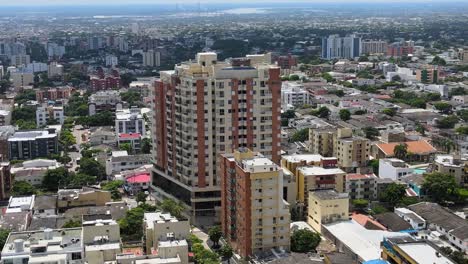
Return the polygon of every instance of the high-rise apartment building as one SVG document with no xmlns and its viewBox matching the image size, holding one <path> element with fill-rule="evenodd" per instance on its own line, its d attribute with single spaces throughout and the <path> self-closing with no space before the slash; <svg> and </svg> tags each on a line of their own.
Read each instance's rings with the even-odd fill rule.
<svg viewBox="0 0 468 264">
<path fill-rule="evenodd" d="M 143 66 L 156 67 L 160 66 L 161 64 L 161 55 L 159 51 L 149 50 L 147 52 L 143 52 Z"/>
<path fill-rule="evenodd" d="M 152 180 L 153 187 L 160 197 L 175 197 L 188 205 L 195 219 L 203 215 L 213 220 L 215 207 L 220 207 L 220 183 L 217 171 L 220 159 L 220 154 L 231 153 L 236 149 L 246 147 L 263 154 L 279 164 L 280 154 L 280 95 L 281 89 L 280 68 L 271 64 L 271 54 L 253 55 L 228 61 L 217 61 L 217 53 L 199 53 L 195 61 L 191 61 L 176 65 L 175 71 L 162 71 L 160 80 L 156 80 L 153 98 L 154 102 L 152 114 L 153 126 L 154 170 Z"/>
<path fill-rule="evenodd" d="M 260 154 L 255 154 L 248 149 L 243 148 L 233 154 L 222 155 L 223 159 L 220 165 L 220 171 L 222 186 L 222 229 L 227 240 L 242 257 L 246 257 L 272 249 L 289 249 L 290 219 L 289 206 L 283 199 L 283 172 L 281 168 L 269 159 Z"/>
<path fill-rule="evenodd" d="M 408 56 L 408 55 L 413 53 L 414 51 L 414 41 L 404 41 L 400 42 L 396 42 L 389 45 L 388 45 L 387 49 L 387 53 L 386 55 L 390 57 L 397 57 Z"/>
<path fill-rule="evenodd" d="M 361 50 L 361 54 L 382 54 L 387 52 L 387 48 L 388 46 L 387 42 L 380 40 L 363 40 L 361 43 L 362 47 Z"/>
<path fill-rule="evenodd" d="M 10 65 L 16 66 L 20 66 L 25 65 L 23 66 L 30 64 L 31 60 L 30 59 L 30 55 L 25 55 L 26 54 L 22 55 L 15 55 L 11 56 L 11 61 Z"/>
<path fill-rule="evenodd" d="M 438 66 L 428 66 L 430 67 L 425 67 L 422 69 L 418 69 L 416 72 L 416 79 L 421 82 L 424 83 L 437 83 L 440 79 L 440 71 Z"/>
<path fill-rule="evenodd" d="M 10 160 L 26 160 L 33 159 L 41 157 L 46 157 L 52 154 L 58 154 L 58 144 L 57 135 L 55 131 L 49 130 L 38 130 L 36 131 L 19 131 L 9 138 L 8 139 L 9 156 Z"/>
<path fill-rule="evenodd" d="M 333 157 L 333 137 L 336 132 L 336 128 L 309 128 L 309 152 L 318 154 L 322 155 L 326 157 Z"/>
<path fill-rule="evenodd" d="M 352 59 L 361 56 L 361 38 L 354 35 L 343 37 L 338 36 L 340 35 L 331 35 L 327 38 L 322 38 L 322 59 L 332 60 L 333 59 Z"/>
</svg>

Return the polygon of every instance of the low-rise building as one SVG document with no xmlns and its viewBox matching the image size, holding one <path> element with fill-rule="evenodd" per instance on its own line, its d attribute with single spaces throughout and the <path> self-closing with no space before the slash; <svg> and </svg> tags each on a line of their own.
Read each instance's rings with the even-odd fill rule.
<svg viewBox="0 0 468 264">
<path fill-rule="evenodd" d="M 179 256 L 183 261 L 183 263 L 188 263 L 188 250 L 186 240 L 190 234 L 190 224 L 187 219 L 179 220 L 169 214 L 158 212 L 153 213 L 144 213 L 143 227 L 145 235 L 145 249 L 147 254 L 151 254 L 153 252 L 159 252 L 159 250 L 167 247 L 174 246 L 171 242 L 178 241 L 178 244 L 186 246 L 181 248 L 175 247 L 176 250 L 181 250 Z"/>
<path fill-rule="evenodd" d="M 289 82 L 283 82 L 281 89 L 281 93 L 282 109 L 287 110 L 298 106 L 302 106 L 308 104 L 310 104 L 310 100 L 311 96 L 301 83 Z"/>
<path fill-rule="evenodd" d="M 105 217 L 105 219 L 95 219 L 95 216 L 90 216 L 84 215 L 82 222 L 82 241 L 85 263 L 90 264 L 99 264 L 116 260 L 116 256 L 121 253 L 120 236 L 120 228 L 116 221 Z"/>
<path fill-rule="evenodd" d="M 438 151 L 434 147 L 425 140 L 419 140 L 417 141 L 396 142 L 388 143 L 382 143 L 374 145 L 372 151 L 372 156 L 379 159 L 396 157 L 394 151 L 396 146 L 401 145 L 406 145 L 407 149 L 407 153 L 410 153 L 404 159 L 410 161 L 420 161 L 427 162 L 431 160 L 431 157 Z"/>
<path fill-rule="evenodd" d="M 56 230 L 49 229 L 37 231 L 15 232 L 10 233 L 3 248 L 1 255 L 2 263 L 62 263 L 79 264 L 83 263 L 84 258 L 83 253 L 82 232 L 82 228 L 72 228 L 68 229 Z"/>
<path fill-rule="evenodd" d="M 124 187 L 125 191 L 133 195 L 136 194 L 141 191 L 147 191 L 150 185 L 151 181 L 151 177 L 149 173 L 143 173 L 139 174 L 136 174 L 125 177 L 125 183 Z"/>
<path fill-rule="evenodd" d="M 21 163 L 13 165 L 11 169 L 11 173 L 15 175 L 15 181 L 25 181 L 29 183 L 34 186 L 41 186 L 44 176 L 48 170 L 54 170 L 62 166 L 56 160 L 38 159 L 34 160 L 25 161 Z"/>
<path fill-rule="evenodd" d="M 57 205 L 59 211 L 64 211 L 69 208 L 85 206 L 103 206 L 107 203 L 112 201 L 110 192 L 97 189 L 88 188 L 84 187 L 83 189 L 66 189 L 58 190 L 58 194 Z"/>
<path fill-rule="evenodd" d="M 128 133 L 123 134 L 119 134 L 118 137 L 118 145 L 119 147 L 123 145 L 121 144 L 128 144 L 131 146 L 131 150 L 134 151 L 138 152 L 141 148 L 142 147 L 141 142 L 142 141 L 141 136 L 139 133 Z"/>
<path fill-rule="evenodd" d="M 57 135 L 55 131 L 47 130 L 36 130 L 34 131 L 21 131 L 17 132 L 12 136 L 8 140 L 9 156 L 10 160 L 26 160 L 38 158 L 43 157 L 47 157 L 50 155 L 58 153 L 58 140 Z"/>
<path fill-rule="evenodd" d="M 432 165 L 434 171 L 454 176 L 458 184 L 463 185 L 468 184 L 468 160 L 454 157 L 453 155 L 436 155 L 434 160 L 433 167 Z"/>
<path fill-rule="evenodd" d="M 374 200 L 377 199 L 377 177 L 373 174 L 346 174 L 346 185 L 345 192 L 348 193 L 351 200 L 358 199 Z"/>
<path fill-rule="evenodd" d="M 106 111 L 110 111 L 114 112 L 122 109 L 124 104 L 121 99 L 120 95 L 118 91 L 111 90 L 107 91 L 100 91 L 94 94 L 92 94 L 89 98 L 88 106 L 89 110 L 89 115 L 93 115 L 100 112 Z"/>
<path fill-rule="evenodd" d="M 418 240 L 412 237 L 405 236 L 403 237 L 395 237 L 385 238 L 381 244 L 382 252 L 382 258 L 387 261 L 398 264 L 407 263 L 454 264 L 456 263 L 442 253 L 439 248 L 428 241 Z"/>
<path fill-rule="evenodd" d="M 405 221 L 410 224 L 412 229 L 414 230 L 418 230 L 425 229 L 426 227 L 426 221 L 421 217 L 410 210 L 406 208 L 394 208 L 394 213 L 398 215 L 400 217 Z"/>
<path fill-rule="evenodd" d="M 399 180 L 403 177 L 407 175 L 412 174 L 414 170 L 414 168 L 410 168 L 407 164 L 407 163 L 402 160 L 393 158 L 390 158 L 386 159 L 380 159 L 379 162 L 379 177 L 382 178 L 388 178 L 394 180 Z"/>
<path fill-rule="evenodd" d="M 125 151 L 114 151 L 110 157 L 106 160 L 106 175 L 112 175 L 126 170 L 130 170 L 138 168 L 146 164 L 150 164 L 152 155 L 148 154 L 144 154 L 130 155 Z"/>
<path fill-rule="evenodd" d="M 446 237 L 450 244 L 467 255 L 468 251 L 468 222 L 460 217 L 456 215 L 449 210 L 435 203 L 423 202 L 408 206 L 407 208 L 422 218 L 426 221 L 427 228 L 437 231 Z"/>
<path fill-rule="evenodd" d="M 342 220 L 349 220 L 349 197 L 347 193 L 339 193 L 333 190 L 310 190 L 308 197 L 309 202 L 307 223 L 314 228 L 317 232 L 322 233 L 322 225 L 331 223 Z"/>
</svg>

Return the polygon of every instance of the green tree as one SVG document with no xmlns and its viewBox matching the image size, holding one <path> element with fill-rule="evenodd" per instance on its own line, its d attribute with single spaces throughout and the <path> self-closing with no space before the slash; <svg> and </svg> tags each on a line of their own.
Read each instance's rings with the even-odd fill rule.
<svg viewBox="0 0 468 264">
<path fill-rule="evenodd" d="M 182 218 L 185 207 L 182 203 L 183 202 L 177 202 L 171 199 L 166 199 L 161 202 L 160 207 L 163 211 L 169 213 L 173 216 L 177 218 Z"/>
<path fill-rule="evenodd" d="M 150 154 L 151 152 L 152 146 L 151 139 L 149 138 L 143 138 L 142 141 L 141 152 L 145 154 Z"/>
<path fill-rule="evenodd" d="M 37 191 L 36 188 L 29 183 L 25 181 L 15 181 L 12 188 L 11 193 L 14 196 L 23 196 L 36 194 Z"/>
<path fill-rule="evenodd" d="M 346 121 L 350 119 L 351 118 L 351 114 L 349 110 L 345 109 L 341 109 L 339 112 L 340 119 L 344 121 Z"/>
<path fill-rule="evenodd" d="M 463 110 L 459 110 L 457 113 L 457 114 L 463 121 L 468 122 L 468 110 L 464 109 Z"/>
<path fill-rule="evenodd" d="M 392 77 L 391 81 L 394 82 L 401 82 L 402 80 L 400 76 L 398 75 L 396 75 Z"/>
<path fill-rule="evenodd" d="M 459 134 L 466 135 L 468 135 L 468 126 L 462 126 L 458 127 L 455 131 Z"/>
<path fill-rule="evenodd" d="M 127 153 L 132 153 L 133 149 L 131 144 L 129 143 L 123 143 L 119 145 L 119 149 L 125 151 L 129 152 Z"/>
<path fill-rule="evenodd" d="M 307 140 L 308 140 L 309 134 L 309 130 L 308 128 L 304 128 L 294 133 L 292 137 L 291 136 L 291 141 L 294 142 L 303 142 Z"/>
<path fill-rule="evenodd" d="M 123 186 L 124 182 L 120 180 L 115 180 L 113 181 L 112 181 L 105 183 L 102 187 L 103 190 L 108 191 L 111 193 L 111 196 L 113 200 L 117 200 L 121 199 L 122 196 L 120 192 L 120 188 Z"/>
<path fill-rule="evenodd" d="M 357 110 L 353 113 L 356 115 L 363 115 L 367 113 L 367 111 L 365 110 Z"/>
<path fill-rule="evenodd" d="M 435 56 L 432 62 L 430 63 L 433 65 L 437 65 L 444 66 L 446 65 L 446 61 L 442 58 L 438 57 L 440 56 Z"/>
<path fill-rule="evenodd" d="M 382 111 L 382 113 L 392 117 L 395 116 L 396 112 L 396 110 L 392 108 L 384 108 Z"/>
<path fill-rule="evenodd" d="M 141 207 L 137 207 L 131 209 L 126 212 L 125 217 L 119 220 L 119 224 L 123 240 L 125 241 L 132 240 L 141 240 L 143 233 L 143 221 L 145 210 Z"/>
<path fill-rule="evenodd" d="M 365 137 L 371 140 L 373 140 L 379 136 L 380 135 L 379 130 L 373 127 L 364 127 L 363 130 Z"/>
<path fill-rule="evenodd" d="M 431 199 L 437 202 L 453 201 L 456 200 L 458 192 L 457 190 L 458 186 L 454 176 L 437 172 L 429 174 L 424 175 L 424 181 L 422 187 L 425 193 L 431 197 Z"/>
<path fill-rule="evenodd" d="M 227 263 L 230 263 L 230 259 L 233 257 L 234 253 L 232 247 L 229 245 L 226 244 L 221 247 L 220 252 L 221 256 L 229 262 Z"/>
<path fill-rule="evenodd" d="M 60 134 L 59 141 L 64 147 L 64 149 L 68 149 L 71 146 L 75 144 L 76 144 L 76 139 L 75 137 L 70 130 L 66 129 L 63 129 Z"/>
<path fill-rule="evenodd" d="M 218 226 L 212 226 L 208 231 L 208 235 L 210 239 L 216 247 L 219 245 L 219 240 L 220 240 L 222 236 L 222 232 L 220 227 Z"/>
<path fill-rule="evenodd" d="M 60 188 L 58 187 L 63 187 L 67 186 L 70 181 L 69 173 L 67 169 L 60 167 L 60 168 L 49 170 L 45 173 L 43 180 L 42 185 L 43 188 L 49 191 L 56 191 Z"/>
<path fill-rule="evenodd" d="M 143 191 L 141 191 L 137 193 L 136 198 L 137 203 L 146 203 L 146 202 L 148 195 Z"/>
<path fill-rule="evenodd" d="M 454 128 L 455 124 L 456 124 L 459 122 L 459 118 L 457 116 L 453 115 L 449 115 L 449 116 L 443 118 L 436 121 L 436 126 L 439 128 L 445 129 Z"/>
<path fill-rule="evenodd" d="M 78 173 L 76 174 L 75 174 L 70 177 L 69 186 L 77 187 L 84 186 L 89 186 L 95 184 L 96 184 L 97 181 L 95 176 L 88 175 L 86 174 Z"/>
<path fill-rule="evenodd" d="M 393 207 L 398 204 L 399 204 L 401 200 L 402 200 L 406 193 L 406 187 L 403 185 L 395 183 L 390 183 L 380 195 L 379 200 L 387 203 Z"/>
<path fill-rule="evenodd" d="M 79 173 L 93 176 L 97 177 L 98 181 L 104 179 L 106 175 L 104 166 L 99 163 L 99 162 L 92 158 L 82 158 L 80 161 Z"/>
<path fill-rule="evenodd" d="M 302 230 L 298 230 L 294 231 L 291 237 L 291 251 L 296 252 L 305 253 L 309 252 L 314 251 L 319 244 L 321 240 L 320 234 L 314 232 L 307 229 L 300 229 Z"/>
<path fill-rule="evenodd" d="M 333 82 L 335 79 L 328 73 L 323 73 L 322 75 L 322 79 L 323 78 L 328 82 Z"/>
<path fill-rule="evenodd" d="M 10 233 L 10 230 L 2 228 L 0 228 L 0 248 L 4 249 L 3 248 L 4 246 Z"/>
<path fill-rule="evenodd" d="M 355 209 L 359 211 L 361 211 L 365 209 L 369 204 L 369 201 L 365 199 L 354 199 L 353 201 L 352 199 L 352 204 Z"/>
<path fill-rule="evenodd" d="M 297 75 L 290 75 L 289 77 L 289 81 L 299 81 L 300 79 L 301 78 Z"/>
<path fill-rule="evenodd" d="M 77 220 L 76 220 L 71 219 L 66 222 L 65 223 L 62 227 L 63 228 L 74 228 L 81 227 L 82 225 L 81 221 Z"/>
<path fill-rule="evenodd" d="M 422 124 L 418 123 L 417 122 L 415 130 L 423 136 L 425 135 L 426 129 Z"/>
<path fill-rule="evenodd" d="M 318 109 L 317 114 L 318 117 L 328 119 L 329 116 L 331 112 L 327 107 L 323 106 Z"/>
<path fill-rule="evenodd" d="M 370 161 L 369 160 L 369 165 L 372 169 L 374 174 L 379 175 L 379 161 L 378 159 L 374 159 Z"/>
<path fill-rule="evenodd" d="M 446 102 L 438 102 L 434 103 L 434 108 L 439 111 L 445 114 L 449 114 L 450 113 L 452 109 L 452 105 Z"/>
<path fill-rule="evenodd" d="M 399 159 L 405 159 L 407 157 L 408 153 L 408 147 L 405 143 L 397 145 L 394 148 L 394 156 Z"/>
</svg>

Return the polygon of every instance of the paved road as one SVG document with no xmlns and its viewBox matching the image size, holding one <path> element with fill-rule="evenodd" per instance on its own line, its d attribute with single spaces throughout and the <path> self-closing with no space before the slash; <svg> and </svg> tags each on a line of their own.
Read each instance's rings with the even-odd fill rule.
<svg viewBox="0 0 468 264">
<path fill-rule="evenodd" d="M 200 228 L 195 227 L 192 229 L 192 233 L 196 236 L 203 241 L 203 245 L 206 249 L 210 250 L 212 249 L 208 246 L 207 242 L 209 239 L 209 238 L 208 234 L 199 229 Z"/>
</svg>

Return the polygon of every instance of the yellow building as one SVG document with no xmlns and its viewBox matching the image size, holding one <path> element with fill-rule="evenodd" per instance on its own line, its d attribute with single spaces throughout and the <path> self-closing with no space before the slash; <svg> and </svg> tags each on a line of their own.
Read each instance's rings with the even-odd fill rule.
<svg viewBox="0 0 468 264">
<path fill-rule="evenodd" d="M 349 210 L 349 198 L 347 193 L 339 193 L 333 190 L 314 190 L 309 192 L 308 201 L 309 201 L 308 214 L 307 222 L 318 232 L 321 233 L 321 228 L 322 224 L 327 224 L 332 223 L 336 221 L 343 220 L 348 220 Z"/>
<path fill-rule="evenodd" d="M 306 166 L 319 166 L 321 163 L 323 156 L 319 154 L 294 154 L 292 155 L 288 155 L 282 156 L 281 163 L 281 167 L 288 170 L 295 175 L 297 174 L 297 170 L 299 167 Z"/>
<path fill-rule="evenodd" d="M 83 206 L 103 206 L 107 203 L 112 201 L 111 197 L 111 193 L 109 191 L 105 191 L 88 188 L 84 188 L 82 189 L 69 189 L 59 190 L 58 193 L 57 205 L 59 209 Z"/>
<path fill-rule="evenodd" d="M 309 132 L 309 151 L 312 153 L 316 153 L 324 156 L 329 157 L 333 156 L 333 139 L 336 132 L 336 128 L 319 128 L 315 129 L 310 127 Z"/>
<path fill-rule="evenodd" d="M 334 140 L 333 144 L 334 150 L 333 154 L 338 160 L 338 165 L 342 168 L 347 171 L 351 171 L 355 168 L 366 166 L 369 158 L 370 150 L 370 143 L 368 139 L 360 137 L 353 137 L 352 129 L 348 128 L 339 128 L 334 136 Z"/>
<path fill-rule="evenodd" d="M 307 198 L 309 190 L 330 189 L 334 189 L 338 192 L 344 192 L 345 188 L 345 179 L 346 173 L 342 170 L 338 168 L 334 167 L 326 168 L 328 167 L 310 166 L 305 167 L 300 167 L 298 170 L 297 182 L 298 190 L 297 188 L 298 200 L 299 202 L 303 202 L 307 206 L 308 202 Z"/>
<path fill-rule="evenodd" d="M 223 159 L 220 166 L 222 190 L 222 229 L 226 239 L 230 243 L 237 253 L 244 257 L 279 248 L 289 251 L 290 243 L 290 218 L 289 205 L 283 198 L 283 169 L 268 158 L 247 149 L 241 149 L 235 153 L 222 155 Z"/>
</svg>

